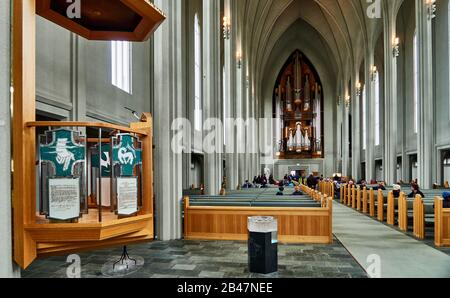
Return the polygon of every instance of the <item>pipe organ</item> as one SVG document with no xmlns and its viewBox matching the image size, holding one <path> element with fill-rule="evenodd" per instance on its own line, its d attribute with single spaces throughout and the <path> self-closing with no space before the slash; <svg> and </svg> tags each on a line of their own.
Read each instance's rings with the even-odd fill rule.
<svg viewBox="0 0 450 298">
<path fill-rule="evenodd" d="M 274 102 L 273 106 L 276 123 L 275 127 L 276 131 L 275 134 L 277 145 L 276 152 L 279 159 L 304 159 L 323 158 L 323 94 L 322 87 L 319 76 L 310 62 L 301 52 L 297 50 L 291 55 L 278 76 L 274 91 Z"/>
</svg>

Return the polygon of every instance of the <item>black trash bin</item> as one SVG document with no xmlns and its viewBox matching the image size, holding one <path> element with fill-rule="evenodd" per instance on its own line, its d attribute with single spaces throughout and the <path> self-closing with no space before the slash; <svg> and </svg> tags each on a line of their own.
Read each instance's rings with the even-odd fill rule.
<svg viewBox="0 0 450 298">
<path fill-rule="evenodd" d="M 275 218 L 271 217 L 252 217 L 248 219 L 249 240 L 248 241 L 248 255 L 249 269 L 250 273 L 267 274 L 273 273 L 278 271 L 278 239 L 277 222 Z"/>
</svg>

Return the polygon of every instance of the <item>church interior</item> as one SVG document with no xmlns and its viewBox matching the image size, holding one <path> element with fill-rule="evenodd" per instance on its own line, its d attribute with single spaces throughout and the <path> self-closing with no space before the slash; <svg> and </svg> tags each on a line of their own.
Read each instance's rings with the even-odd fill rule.
<svg viewBox="0 0 450 298">
<path fill-rule="evenodd" d="M 1 0 L 0 5 L 0 190 L 0 277 L 25 278 L 97 278 L 101 277 L 170 278 L 450 278 L 450 0 Z"/>
</svg>

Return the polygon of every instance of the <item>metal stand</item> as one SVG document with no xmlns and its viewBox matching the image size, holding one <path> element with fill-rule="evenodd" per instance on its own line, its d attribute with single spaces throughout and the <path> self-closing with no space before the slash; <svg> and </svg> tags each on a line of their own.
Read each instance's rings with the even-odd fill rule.
<svg viewBox="0 0 450 298">
<path fill-rule="evenodd" d="M 121 258 L 116 262 L 113 265 L 113 271 L 115 270 L 115 266 L 120 263 L 123 265 L 126 264 L 126 267 L 128 270 L 129 266 L 127 260 L 132 261 L 136 264 L 134 265 L 137 266 L 137 260 L 130 257 L 127 250 L 127 246 L 123 246 L 123 250 Z"/>
</svg>

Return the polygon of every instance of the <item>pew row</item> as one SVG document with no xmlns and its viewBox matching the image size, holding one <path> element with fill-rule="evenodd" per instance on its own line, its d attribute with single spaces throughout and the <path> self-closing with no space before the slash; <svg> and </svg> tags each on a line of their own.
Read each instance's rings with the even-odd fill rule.
<svg viewBox="0 0 450 298">
<path fill-rule="evenodd" d="M 325 198 L 324 203 L 318 203 L 311 200 L 307 201 L 297 200 L 295 204 L 279 200 L 278 204 L 274 199 L 269 206 L 265 202 L 261 206 L 241 204 L 244 200 L 238 201 L 242 206 L 224 206 L 220 203 L 211 205 L 206 201 L 200 201 L 193 199 L 191 205 L 191 199 L 187 196 L 184 200 L 184 235 L 186 240 L 226 240 L 245 241 L 248 237 L 247 225 L 248 217 L 257 216 L 274 216 L 278 221 L 279 230 L 278 235 L 279 241 L 283 243 L 288 243 L 329 244 L 333 242 L 332 227 L 332 198 Z"/>
</svg>

